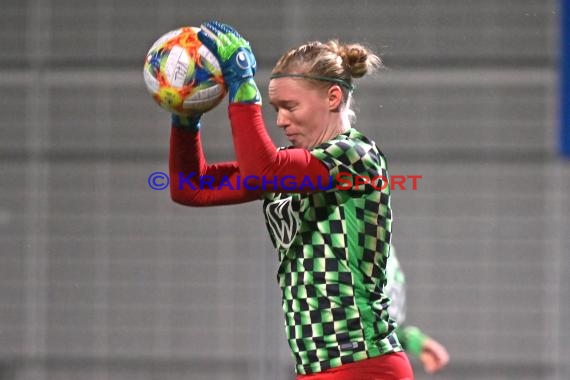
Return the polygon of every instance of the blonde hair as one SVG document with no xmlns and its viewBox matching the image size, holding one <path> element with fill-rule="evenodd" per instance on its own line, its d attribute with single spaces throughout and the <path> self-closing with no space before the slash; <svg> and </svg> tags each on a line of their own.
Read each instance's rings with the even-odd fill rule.
<svg viewBox="0 0 570 380">
<path fill-rule="evenodd" d="M 330 40 L 324 43 L 318 41 L 310 42 L 288 51 L 280 57 L 272 71 L 272 78 L 285 76 L 302 77 L 311 81 L 316 86 L 324 87 L 329 86 L 333 83 L 339 84 L 343 93 L 343 104 L 353 118 L 354 114 L 351 108 L 351 93 L 354 86 L 353 79 L 362 77 L 383 66 L 381 59 L 369 49 L 359 43 L 343 44 L 336 40 Z"/>
</svg>

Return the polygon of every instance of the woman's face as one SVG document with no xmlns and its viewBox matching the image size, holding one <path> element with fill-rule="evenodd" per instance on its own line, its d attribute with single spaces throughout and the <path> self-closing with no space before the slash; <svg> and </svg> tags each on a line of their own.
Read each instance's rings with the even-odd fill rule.
<svg viewBox="0 0 570 380">
<path fill-rule="evenodd" d="M 270 103 L 277 112 L 277 126 L 283 129 L 286 136 L 293 146 L 299 148 L 310 148 L 318 145 L 324 141 L 326 141 L 331 117 L 329 96 L 326 88 L 312 86 L 307 80 L 295 78 L 284 77 L 271 79 L 268 90 Z"/>
</svg>

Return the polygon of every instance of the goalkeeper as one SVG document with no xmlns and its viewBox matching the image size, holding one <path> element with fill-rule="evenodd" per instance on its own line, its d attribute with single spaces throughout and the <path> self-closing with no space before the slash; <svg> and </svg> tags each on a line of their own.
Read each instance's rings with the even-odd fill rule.
<svg viewBox="0 0 570 380">
<path fill-rule="evenodd" d="M 352 127 L 354 116 L 351 105 L 355 79 L 370 73 L 380 65 L 380 59 L 361 44 L 342 44 L 337 41 L 310 42 L 285 53 L 273 68 L 269 88 L 269 102 L 276 111 L 276 123 L 291 143 L 286 149 L 277 149 L 266 131 L 261 111 L 261 97 L 254 79 L 256 62 L 249 44 L 231 27 L 215 22 L 202 24 L 199 39 L 218 57 L 229 93 L 229 116 L 236 161 L 210 164 L 205 160 L 200 137 L 200 115 L 172 116 L 170 159 L 171 194 L 174 201 L 188 206 L 211 206 L 262 200 L 264 215 L 269 235 L 276 249 L 279 262 L 278 281 L 281 291 L 287 339 L 296 365 L 297 379 L 324 380 L 356 379 L 413 380 L 413 374 L 409 361 L 398 340 L 395 323 L 388 315 L 389 299 L 384 291 L 386 261 L 390 253 L 391 225 L 390 186 L 382 186 L 380 191 L 368 184 L 342 191 L 336 188 L 334 180 L 340 171 L 357 176 L 389 178 L 385 158 L 374 142 Z M 321 183 L 326 189 L 282 187 L 283 181 L 275 180 L 287 176 L 294 183 Z M 205 175 L 212 179 L 212 188 L 201 188 L 197 180 Z M 239 186 L 242 178 L 250 178 L 249 186 Z M 195 181 L 192 186 L 184 186 L 186 181 Z"/>
</svg>

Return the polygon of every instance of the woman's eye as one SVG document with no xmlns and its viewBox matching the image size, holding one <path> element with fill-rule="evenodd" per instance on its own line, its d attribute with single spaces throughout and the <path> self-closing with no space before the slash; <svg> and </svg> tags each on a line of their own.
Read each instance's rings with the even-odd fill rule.
<svg viewBox="0 0 570 380">
<path fill-rule="evenodd" d="M 273 106 L 274 111 L 277 113 L 281 110 L 289 112 L 295 110 L 297 106 L 298 105 L 290 105 L 286 104 L 288 105 L 277 106 Z"/>
</svg>

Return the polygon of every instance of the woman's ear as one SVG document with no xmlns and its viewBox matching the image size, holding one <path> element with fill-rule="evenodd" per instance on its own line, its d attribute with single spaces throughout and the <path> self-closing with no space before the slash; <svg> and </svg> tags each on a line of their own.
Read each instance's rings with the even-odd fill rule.
<svg viewBox="0 0 570 380">
<path fill-rule="evenodd" d="M 335 84 L 331 86 L 328 90 L 328 100 L 329 110 L 332 111 L 339 111 L 341 106 L 342 100 L 343 95 L 340 86 Z"/>
</svg>

